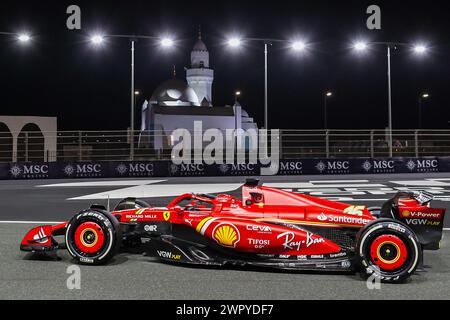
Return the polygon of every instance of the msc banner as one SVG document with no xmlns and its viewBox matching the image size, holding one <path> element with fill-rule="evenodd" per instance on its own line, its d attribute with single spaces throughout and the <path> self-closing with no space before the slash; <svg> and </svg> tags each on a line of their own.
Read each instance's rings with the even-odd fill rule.
<svg viewBox="0 0 450 320">
<path fill-rule="evenodd" d="M 0 180 L 33 179 L 69 179 L 92 178 L 120 178 L 143 177 L 183 177 L 206 176 L 258 176 L 261 172 L 261 165 L 249 163 L 243 164 L 218 164 L 208 165 L 204 163 L 196 164 L 181 164 L 177 165 L 169 161 L 127 161 L 111 162 L 79 162 L 21 163 L 0 163 Z M 450 172 L 450 157 L 405 158 L 350 158 L 328 159 L 303 159 L 281 160 L 279 164 L 278 175 L 329 175 L 352 174 L 418 173 Z"/>
<path fill-rule="evenodd" d="M 450 172 L 450 158 L 379 158 L 375 159 L 365 158 L 340 158 L 338 159 L 313 159 L 291 160 L 281 160 L 279 168 L 278 175 L 311 175 L 320 174 L 324 175 L 343 174 L 366 174 L 405 173 Z"/>
</svg>

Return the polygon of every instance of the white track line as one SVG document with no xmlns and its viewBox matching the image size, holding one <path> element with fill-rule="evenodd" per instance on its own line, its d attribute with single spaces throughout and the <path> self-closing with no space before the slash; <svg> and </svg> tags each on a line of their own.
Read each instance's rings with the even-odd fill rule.
<svg viewBox="0 0 450 320">
<path fill-rule="evenodd" d="M 315 184 L 324 183 L 368 183 L 371 181 L 367 180 L 312 180 L 308 182 Z"/>
</svg>

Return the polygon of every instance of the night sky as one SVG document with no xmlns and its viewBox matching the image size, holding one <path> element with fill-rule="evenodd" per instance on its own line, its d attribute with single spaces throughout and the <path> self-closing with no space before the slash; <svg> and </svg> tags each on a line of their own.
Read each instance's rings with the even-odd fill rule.
<svg viewBox="0 0 450 320">
<path fill-rule="evenodd" d="M 224 46 L 228 35 L 290 39 L 297 36 L 306 40 L 310 46 L 306 55 L 295 54 L 283 44 L 275 44 L 270 48 L 269 65 L 269 123 L 272 128 L 308 129 L 321 128 L 323 123 L 323 92 L 331 89 L 336 96 L 329 100 L 329 127 L 341 129 L 383 128 L 387 126 L 387 100 L 386 55 L 384 47 L 374 47 L 366 55 L 356 55 L 350 47 L 353 40 L 362 38 L 372 41 L 426 42 L 431 49 L 425 56 L 417 57 L 404 47 L 392 53 L 393 128 L 417 128 L 418 96 L 425 89 L 432 97 L 424 103 L 424 128 L 450 128 L 450 4 L 446 1 L 407 2 L 403 1 L 268 1 L 230 0 L 190 1 L 46 1 L 2 1 L 0 16 L 0 31 L 29 31 L 35 39 L 24 47 L 6 36 L 0 36 L 0 115 L 27 115 L 58 116 L 60 130 L 126 129 L 129 125 L 130 73 L 129 41 L 112 38 L 103 48 L 93 48 L 86 39 L 95 31 L 113 34 L 173 35 L 176 40 L 176 48 L 165 52 L 152 41 L 139 41 L 136 50 L 136 88 L 143 92 L 137 103 L 150 96 L 157 85 L 171 77 L 174 63 L 180 79 L 186 79 L 183 67 L 189 66 L 190 52 L 201 24 L 204 41 L 210 52 L 210 65 L 216 71 L 213 92 L 214 105 L 220 106 L 233 103 L 235 89 L 242 90 L 241 103 L 261 126 L 263 122 L 263 44 L 250 42 L 237 53 Z M 382 31 L 369 31 L 366 27 L 366 7 L 371 4 L 379 4 L 382 10 Z M 80 5 L 82 12 L 82 31 L 66 30 L 66 8 L 71 4 Z"/>
</svg>

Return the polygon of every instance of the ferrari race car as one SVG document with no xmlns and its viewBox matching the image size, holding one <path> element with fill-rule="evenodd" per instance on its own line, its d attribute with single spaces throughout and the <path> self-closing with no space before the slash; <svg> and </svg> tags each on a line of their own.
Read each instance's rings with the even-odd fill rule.
<svg viewBox="0 0 450 320">
<path fill-rule="evenodd" d="M 141 252 L 167 262 L 211 266 L 235 265 L 240 266 L 256 266 L 290 270 L 357 271 L 376 277 L 385 282 L 402 282 L 422 266 L 423 250 L 437 250 L 441 242 L 445 209 L 431 207 L 432 196 L 424 192 L 414 193 L 399 193 L 380 208 L 351 205 L 259 185 L 259 180 L 250 179 L 241 187 L 242 199 L 225 194 L 214 195 L 186 193 L 176 198 L 165 207 L 153 207 L 139 199 L 129 198 L 120 201 L 112 212 L 108 212 L 104 206 L 96 205 L 75 215 L 70 221 L 53 226 L 40 226 L 29 231 L 19 246 L 22 251 L 45 254 L 64 247 L 79 264 L 101 265 L 110 261 L 120 249 L 140 247 Z M 66 240 L 60 245 L 56 240 L 59 235 Z"/>
</svg>

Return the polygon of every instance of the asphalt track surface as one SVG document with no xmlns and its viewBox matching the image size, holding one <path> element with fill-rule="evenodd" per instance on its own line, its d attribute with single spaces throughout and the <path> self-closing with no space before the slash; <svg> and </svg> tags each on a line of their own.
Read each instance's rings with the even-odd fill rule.
<svg viewBox="0 0 450 320">
<path fill-rule="evenodd" d="M 357 274 L 275 272 L 264 269 L 214 268 L 187 267 L 163 263 L 140 254 L 120 253 L 106 267 L 81 266 L 81 289 L 68 290 L 67 285 L 67 268 L 74 264 L 64 249 L 58 252 L 59 261 L 41 258 L 20 252 L 18 246 L 23 235 L 38 222 L 55 222 L 67 220 L 75 213 L 94 203 L 107 204 L 109 198 L 112 207 L 122 196 L 135 195 L 145 199 L 154 205 L 164 205 L 176 194 L 192 191 L 201 192 L 223 192 L 235 189 L 244 179 L 240 177 L 212 178 L 164 178 L 115 180 L 109 179 L 82 180 L 0 181 L 0 299 L 231 299 L 408 299 L 450 299 L 450 231 L 445 231 L 441 251 L 425 252 L 425 264 L 431 266 L 426 272 L 415 274 L 407 283 L 399 285 L 382 284 L 380 289 L 369 290 L 364 280 Z M 435 194 L 434 206 L 450 207 L 450 174 L 415 174 L 405 175 L 267 177 L 261 178 L 264 182 L 286 189 L 313 194 L 354 204 L 378 206 L 399 190 L 427 190 Z M 444 224 L 448 229 L 450 225 L 448 217 Z"/>
</svg>

